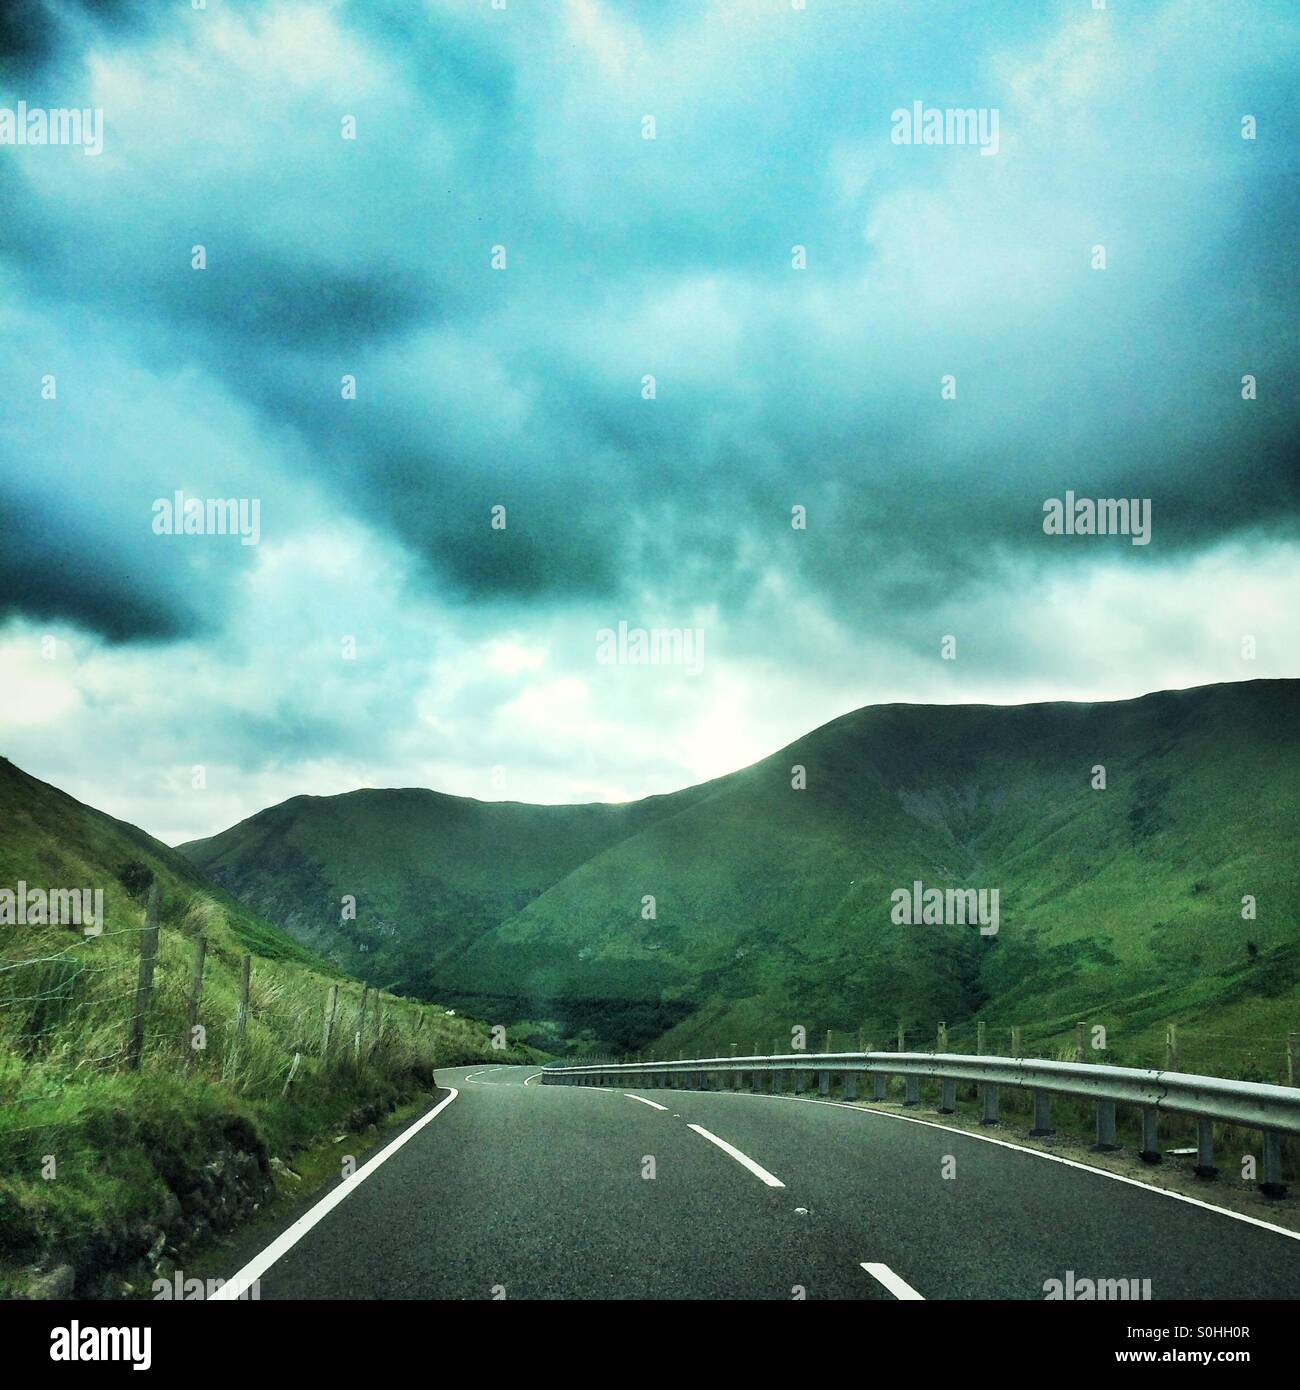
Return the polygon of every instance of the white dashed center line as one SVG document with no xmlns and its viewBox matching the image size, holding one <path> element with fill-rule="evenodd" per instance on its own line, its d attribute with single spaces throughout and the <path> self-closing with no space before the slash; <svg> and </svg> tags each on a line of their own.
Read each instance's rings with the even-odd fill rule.
<svg viewBox="0 0 1300 1390">
<path fill-rule="evenodd" d="M 658 1110 L 666 1112 L 667 1107 L 642 1097 L 629 1093 L 623 1093 L 626 1097 L 640 1102 Z"/>
<path fill-rule="evenodd" d="M 924 1297 L 884 1264 L 862 1262 L 861 1267 L 875 1278 L 900 1300 L 910 1300 L 925 1301 Z"/>
<path fill-rule="evenodd" d="M 770 1187 L 783 1188 L 785 1184 L 768 1171 L 730 1144 L 698 1125 L 691 1123 L 688 1127 L 717 1146 L 757 1176 Z"/>
</svg>

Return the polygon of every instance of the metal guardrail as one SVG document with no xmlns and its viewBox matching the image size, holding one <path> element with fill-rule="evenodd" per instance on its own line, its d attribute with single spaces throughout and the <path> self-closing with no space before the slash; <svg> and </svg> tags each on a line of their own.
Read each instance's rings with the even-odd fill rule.
<svg viewBox="0 0 1300 1390">
<path fill-rule="evenodd" d="M 1152 1164 L 1162 1161 L 1158 1138 L 1161 1113 L 1195 1117 L 1198 1131 L 1196 1175 L 1214 1178 L 1213 1124 L 1229 1124 L 1259 1130 L 1263 1136 L 1260 1190 L 1277 1197 L 1286 1194 L 1281 1175 L 1281 1136 L 1300 1135 L 1300 1088 L 1181 1073 L 1033 1059 L 938 1053 L 800 1053 L 781 1056 L 754 1056 L 575 1066 L 549 1066 L 542 1071 L 542 1084 L 614 1085 L 643 1080 L 647 1087 L 707 1090 L 741 1089 L 747 1076 L 751 1092 L 760 1093 L 762 1077 L 769 1076 L 771 1092 L 781 1089 L 783 1078 L 790 1077 L 796 1094 L 804 1091 L 809 1074 L 816 1076 L 820 1095 L 829 1096 L 833 1077 L 839 1077 L 844 1100 L 857 1100 L 858 1078 L 871 1077 L 873 1102 L 886 1100 L 889 1077 L 904 1078 L 904 1106 L 918 1106 L 922 1079 L 937 1079 L 941 1085 L 939 1113 L 954 1113 L 958 1083 L 974 1083 L 982 1088 L 983 1124 L 997 1124 L 1000 1087 L 1010 1087 L 1033 1092 L 1034 1123 L 1030 1135 L 1051 1135 L 1051 1096 L 1057 1093 L 1096 1102 L 1096 1150 L 1116 1150 L 1116 1105 L 1139 1107 L 1142 1118 L 1142 1159 Z"/>
</svg>

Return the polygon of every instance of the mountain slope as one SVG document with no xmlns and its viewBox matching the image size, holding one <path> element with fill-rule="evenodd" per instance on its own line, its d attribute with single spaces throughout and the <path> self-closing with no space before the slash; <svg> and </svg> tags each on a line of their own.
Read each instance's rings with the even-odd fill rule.
<svg viewBox="0 0 1300 1390">
<path fill-rule="evenodd" d="M 354 857 L 347 867 L 361 887 L 375 872 L 391 883 L 436 861 L 439 874 L 479 875 L 473 912 L 438 937 L 437 987 L 501 1017 L 559 1017 L 621 1047 L 644 1046 L 675 1023 L 668 1045 L 768 1044 L 796 1027 L 884 1030 L 974 1019 L 1064 1027 L 1082 1010 L 1112 1018 L 1130 1031 L 1172 1016 L 1201 1016 L 1239 1000 L 1290 1000 L 1298 979 L 1294 826 L 1300 818 L 1300 682 L 1257 680 L 1099 704 L 868 707 L 835 720 L 754 766 L 681 794 L 609 810 L 623 817 L 604 845 L 554 835 L 556 853 L 545 857 L 553 826 L 526 814 L 600 808 L 478 808 L 493 824 L 529 824 L 529 833 L 503 834 L 497 861 L 455 866 L 464 841 L 380 852 L 379 867 Z M 891 893 L 913 884 L 999 890 L 1000 930 L 987 938 L 972 927 L 899 925 L 891 920 Z M 199 855 L 235 891 L 261 906 L 272 898 L 274 874 L 234 843 L 228 860 Z M 442 899 L 422 912 L 395 913 L 385 924 L 397 955 L 435 913 L 457 914 L 457 905 Z M 412 793 L 370 792 L 351 807 L 350 833 L 380 845 L 363 820 Z M 299 813 L 292 830 L 303 853 L 328 859 L 328 847 Z M 1257 899 L 1258 918 L 1242 920 L 1243 895 Z M 1106 767 L 1106 789 L 1091 786 L 1096 765 Z"/>
<path fill-rule="evenodd" d="M 264 811 L 211 838 L 181 845 L 179 851 L 232 893 L 336 963 L 367 978 L 426 995 L 442 991 L 444 965 L 485 932 L 510 917 L 583 862 L 706 793 L 702 787 L 626 805 L 536 806 L 510 802 L 486 803 L 420 789 L 362 790 L 334 797 L 301 796 Z M 344 917 L 345 898 L 355 898 L 355 917 Z"/>
<path fill-rule="evenodd" d="M 325 963 L 281 929 L 269 923 L 211 881 L 185 856 L 138 828 L 86 805 L 59 789 L 31 776 L 0 756 L 0 886 L 12 887 L 20 878 L 32 885 L 93 886 L 105 891 L 105 910 L 109 925 L 124 916 L 134 921 L 140 910 L 139 894 L 131 894 L 119 876 L 125 864 L 143 865 L 169 895 L 200 894 L 218 906 L 236 944 L 269 959 L 293 960 L 326 970 Z"/>
<path fill-rule="evenodd" d="M 501 1057 L 485 1026 L 432 1007 L 371 993 L 363 1010 L 360 987 L 210 882 L 187 859 L 135 827 L 101 813 L 0 759 L 0 882 L 7 918 L 0 926 L 0 1296 L 47 1285 L 86 1296 L 117 1296 L 126 1278 L 149 1280 L 162 1260 L 198 1250 L 266 1201 L 273 1188 L 272 1156 L 288 1158 L 434 1090 L 434 1066 Z M 7 909 L 22 882 L 26 891 L 103 891 L 102 933 L 87 937 L 80 926 L 19 919 Z M 160 929 L 138 1067 L 130 1053 L 147 897 L 156 888 Z M 196 1020 L 187 1008 L 200 932 L 207 948 Z M 252 952 L 248 1007 L 241 1020 L 240 982 L 245 952 Z M 332 1046 L 324 1048 L 322 1021 L 330 998 L 337 1002 Z"/>
<path fill-rule="evenodd" d="M 1296 681 L 1266 681 L 1162 693 L 1127 702 L 1014 707 L 890 706 L 857 710 L 717 785 L 709 797 L 589 861 L 472 947 L 449 972 L 452 986 L 523 990 L 544 998 L 679 999 L 701 1010 L 702 1034 L 686 1026 L 668 1042 L 767 1042 L 797 1026 L 850 1028 L 865 1022 L 884 1037 L 900 1015 L 909 1025 L 984 1016 L 1014 1023 L 1109 1009 L 1122 1018 L 1167 1016 L 1199 998 L 1221 998 L 1239 990 L 1295 992 L 1297 949 L 1295 827 L 1300 820 L 1300 728 Z M 891 919 L 891 893 L 914 882 L 1000 890 L 1000 927 L 994 938 L 969 927 L 896 925 Z M 1249 893 L 1260 906 L 1257 920 L 1242 921 L 1242 898 Z M 655 894 L 656 920 L 639 917 L 641 894 Z M 806 767 L 807 789 L 791 789 L 794 766 Z M 1090 786 L 1096 765 L 1106 767 L 1106 789 Z"/>
</svg>

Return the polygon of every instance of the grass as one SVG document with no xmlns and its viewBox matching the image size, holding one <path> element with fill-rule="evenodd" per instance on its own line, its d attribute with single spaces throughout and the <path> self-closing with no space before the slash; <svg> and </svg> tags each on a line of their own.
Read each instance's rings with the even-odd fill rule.
<svg viewBox="0 0 1300 1390">
<path fill-rule="evenodd" d="M 104 888 L 107 928 L 96 938 L 66 926 L 5 926 L 0 937 L 0 1293 L 22 1294 L 35 1270 L 72 1265 L 79 1297 L 120 1291 L 122 1276 L 187 1241 L 195 1248 L 245 1217 L 269 1189 L 271 1158 L 289 1160 L 341 1129 L 362 1128 L 434 1089 L 437 1068 L 477 1060 L 532 1059 L 529 1049 L 494 1049 L 487 1025 L 426 1003 L 370 990 L 362 1022 L 362 989 L 210 885 L 185 860 L 138 831 L 91 810 L 0 761 L 0 808 L 7 832 L 0 846 L 0 885 Z M 149 879 L 157 886 L 159 907 L 158 950 L 138 1069 L 131 1069 L 129 1051 Z M 186 1009 L 198 937 L 208 943 L 197 1022 L 202 1046 L 192 1048 Z M 242 1033 L 238 1025 L 242 961 L 253 947 L 249 1005 Z M 323 1022 L 331 989 L 339 993 L 330 1050 L 324 1053 Z"/>
</svg>

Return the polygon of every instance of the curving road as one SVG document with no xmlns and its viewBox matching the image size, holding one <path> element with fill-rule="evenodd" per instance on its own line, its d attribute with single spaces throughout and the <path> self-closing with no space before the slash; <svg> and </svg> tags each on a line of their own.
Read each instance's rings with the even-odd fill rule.
<svg viewBox="0 0 1300 1390">
<path fill-rule="evenodd" d="M 1051 1278 L 1150 1280 L 1152 1299 L 1300 1298 L 1300 1239 L 1147 1189 L 948 1130 L 842 1105 L 742 1093 L 601 1090 L 542 1084 L 534 1069 L 478 1066 L 438 1072 L 446 1087 L 437 1113 L 344 1192 L 337 1189 L 240 1273 L 259 1278 L 261 1299 L 792 1299 L 1041 1299 Z"/>
</svg>

